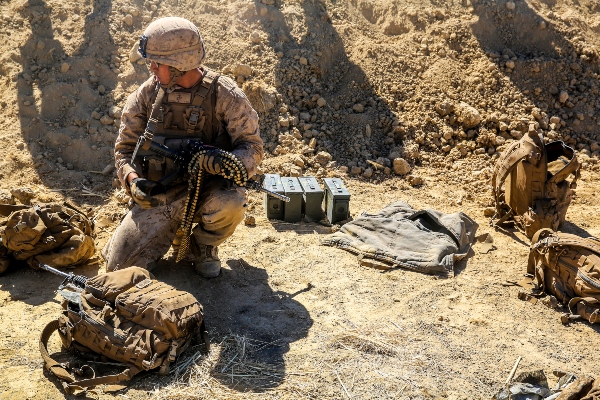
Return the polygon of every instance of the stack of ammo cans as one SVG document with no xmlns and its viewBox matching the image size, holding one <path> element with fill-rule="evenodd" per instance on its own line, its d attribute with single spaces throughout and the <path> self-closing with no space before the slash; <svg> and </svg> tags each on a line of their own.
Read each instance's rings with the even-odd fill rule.
<svg viewBox="0 0 600 400">
<path fill-rule="evenodd" d="M 284 194 L 290 198 L 288 203 L 265 194 L 263 200 L 263 204 L 267 218 L 283 220 L 287 222 L 301 222 L 303 214 L 306 221 L 320 221 L 323 217 L 323 209 L 330 223 L 334 223 L 349 218 L 349 208 L 350 194 L 340 178 L 324 178 L 325 192 L 315 178 L 306 176 L 300 177 L 281 177 L 277 174 L 265 174 L 265 179 L 263 184 L 265 188 L 278 193 Z"/>
</svg>

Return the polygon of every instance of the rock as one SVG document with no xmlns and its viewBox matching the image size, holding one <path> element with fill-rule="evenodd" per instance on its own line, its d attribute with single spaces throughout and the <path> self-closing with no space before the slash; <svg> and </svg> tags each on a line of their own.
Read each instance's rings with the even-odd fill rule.
<svg viewBox="0 0 600 400">
<path fill-rule="evenodd" d="M 120 107 L 116 106 L 113 106 L 109 108 L 109 116 L 113 118 L 120 119 L 122 114 L 122 110 Z"/>
<path fill-rule="evenodd" d="M 478 110 L 466 103 L 461 102 L 456 106 L 455 112 L 458 118 L 458 122 L 466 129 L 472 128 L 476 126 L 480 123 L 482 119 L 481 115 Z"/>
<path fill-rule="evenodd" d="M 540 30 L 546 29 L 547 25 L 548 24 L 544 21 L 541 21 L 538 26 Z"/>
<path fill-rule="evenodd" d="M 307 65 L 308 63 L 308 62 L 307 58 L 303 57 L 300 57 L 299 62 L 302 65 Z"/>
<path fill-rule="evenodd" d="M 249 38 L 251 42 L 256 44 L 262 42 L 262 38 L 259 31 L 258 33 L 256 30 L 251 33 Z"/>
<path fill-rule="evenodd" d="M 104 94 L 106 92 L 106 88 L 102 85 L 99 85 L 98 87 L 98 91 L 100 94 Z"/>
<path fill-rule="evenodd" d="M 372 134 L 372 130 L 370 126 L 371 125 L 366 125 L 365 130 L 365 134 L 367 138 L 370 138 Z"/>
<path fill-rule="evenodd" d="M 107 176 L 112 174 L 115 169 L 115 165 L 111 163 L 111 164 L 106 165 L 106 167 L 101 171 L 102 175 Z"/>
<path fill-rule="evenodd" d="M 440 116 L 444 117 L 454 111 L 454 104 L 446 100 L 445 100 L 441 102 L 437 104 L 436 103 L 435 110 Z"/>
<path fill-rule="evenodd" d="M 561 91 L 559 97 L 559 102 L 561 103 L 565 103 L 569 98 L 569 94 L 565 91 Z"/>
<path fill-rule="evenodd" d="M 510 69 L 514 69 L 515 67 L 515 62 L 511 60 L 508 60 L 505 64 L 506 67 Z"/>
<path fill-rule="evenodd" d="M 64 73 L 68 72 L 70 68 L 70 64 L 65 62 L 63 62 L 60 67 L 60 71 L 63 73 Z"/>
<path fill-rule="evenodd" d="M 130 14 L 128 14 L 124 16 L 122 20 L 124 24 L 128 26 L 132 26 L 133 24 L 133 16 Z"/>
<path fill-rule="evenodd" d="M 309 143 L 309 148 L 311 149 L 315 149 L 317 144 L 317 142 L 316 138 L 312 138 Z"/>
<path fill-rule="evenodd" d="M 488 207 L 484 209 L 484 216 L 486 217 L 490 217 L 490 218 L 494 216 L 496 212 L 496 209 L 493 207 Z"/>
<path fill-rule="evenodd" d="M 407 174 L 411 171 L 411 167 L 410 165 L 405 159 L 401 158 L 395 158 L 393 161 L 393 170 L 395 174 L 400 175 L 402 176 Z"/>
<path fill-rule="evenodd" d="M 108 116 L 109 115 L 105 115 L 100 118 L 100 123 L 101 121 L 102 125 L 110 125 L 114 123 L 114 119 Z"/>
<path fill-rule="evenodd" d="M 339 172 L 343 173 L 347 173 L 348 171 L 348 167 L 346 166 L 342 166 L 339 168 Z"/>
<path fill-rule="evenodd" d="M 328 152 L 322 151 L 321 150 L 315 157 L 315 161 L 322 165 L 320 166 L 325 166 L 328 162 L 332 160 L 332 156 Z"/>
<path fill-rule="evenodd" d="M 327 101 L 322 97 L 320 97 L 319 99 L 318 97 L 317 104 L 319 107 L 323 107 L 327 105 Z"/>
<path fill-rule="evenodd" d="M 256 225 L 256 221 L 254 216 L 250 215 L 246 215 L 244 219 L 244 224 L 247 226 L 254 226 Z"/>
<path fill-rule="evenodd" d="M 371 178 L 373 174 L 373 169 L 371 168 L 366 168 L 362 175 L 363 177 L 367 178 Z"/>
<path fill-rule="evenodd" d="M 15 204 L 15 200 L 13 196 L 8 189 L 0 189 L 0 204 L 6 204 L 13 205 Z"/>
<path fill-rule="evenodd" d="M 590 150 L 593 152 L 599 151 L 600 149 L 600 144 L 599 146 L 598 142 L 593 142 L 591 143 L 590 144 Z"/>
<path fill-rule="evenodd" d="M 142 55 L 138 52 L 139 44 L 138 42 L 135 42 L 132 47 L 129 54 L 129 58 L 131 63 L 135 63 L 141 60 L 142 59 Z"/>
<path fill-rule="evenodd" d="M 291 157 L 291 161 L 297 166 L 301 168 L 304 168 L 305 164 L 301 156 L 299 155 L 294 155 Z"/>
<path fill-rule="evenodd" d="M 289 119 L 286 117 L 282 116 L 280 117 L 279 118 L 279 123 L 281 127 L 289 127 Z"/>
<path fill-rule="evenodd" d="M 10 190 L 10 192 L 17 200 L 23 204 L 28 205 L 32 204 L 31 203 L 31 199 L 33 199 L 35 195 L 32 189 L 31 189 L 27 187 L 24 187 L 20 188 L 15 188 Z"/>
<path fill-rule="evenodd" d="M 97 120 L 101 120 L 99 119 L 103 116 L 97 111 L 93 111 L 91 115 L 92 118 Z"/>
<path fill-rule="evenodd" d="M 422 178 L 421 177 L 409 175 L 410 176 L 407 176 L 408 183 L 412 186 L 419 186 L 423 184 L 424 182 Z"/>
<path fill-rule="evenodd" d="M 275 4 L 275 0 L 262 0 L 262 3 L 268 5 L 273 5 Z"/>
<path fill-rule="evenodd" d="M 516 6 L 514 2 L 510 1 L 509 0 L 506 4 L 506 8 L 511 11 L 515 10 Z"/>
<path fill-rule="evenodd" d="M 364 106 L 360 103 L 358 103 L 353 106 L 353 110 L 357 113 L 361 113 L 364 112 Z"/>
<path fill-rule="evenodd" d="M 236 77 L 240 76 L 244 77 L 248 77 L 252 75 L 252 69 L 250 65 L 244 64 L 239 64 L 235 67 L 234 72 L 234 74 Z"/>
<path fill-rule="evenodd" d="M 350 171 L 350 174 L 353 175 L 357 175 L 361 174 L 362 170 L 362 168 L 357 166 L 353 166 Z"/>
<path fill-rule="evenodd" d="M 310 113 L 306 112 L 301 112 L 299 115 L 299 119 L 303 121 L 310 121 L 311 117 Z"/>
<path fill-rule="evenodd" d="M 20 140 L 16 142 L 16 145 L 17 149 L 22 150 L 25 148 L 25 143 L 22 141 Z"/>
</svg>

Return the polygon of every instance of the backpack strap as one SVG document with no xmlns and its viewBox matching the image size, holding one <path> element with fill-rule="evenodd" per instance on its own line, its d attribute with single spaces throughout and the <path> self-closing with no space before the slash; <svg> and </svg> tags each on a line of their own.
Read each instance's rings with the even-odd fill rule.
<svg viewBox="0 0 600 400">
<path fill-rule="evenodd" d="M 546 150 L 548 158 L 548 162 L 558 160 L 562 155 L 569 159 L 569 160 L 562 169 L 551 177 L 547 182 L 550 183 L 558 183 L 566 179 L 569 175 L 573 174 L 574 178 L 571 182 L 571 187 L 573 190 L 576 186 L 576 182 L 580 175 L 581 166 L 577 158 L 573 149 L 560 140 L 546 144 Z"/>
<path fill-rule="evenodd" d="M 89 387 L 103 384 L 116 383 L 116 382 L 129 380 L 142 370 L 135 367 L 128 368 L 119 374 L 92 378 L 76 381 L 74 377 L 68 371 L 66 365 L 62 364 L 51 358 L 48 352 L 47 347 L 48 340 L 54 332 L 58 330 L 59 326 L 58 320 L 53 320 L 46 325 L 41 334 L 39 344 L 40 352 L 44 360 L 45 368 L 54 374 L 55 376 L 64 381 L 63 386 L 64 390 L 68 393 L 78 390 L 84 390 Z"/>
</svg>

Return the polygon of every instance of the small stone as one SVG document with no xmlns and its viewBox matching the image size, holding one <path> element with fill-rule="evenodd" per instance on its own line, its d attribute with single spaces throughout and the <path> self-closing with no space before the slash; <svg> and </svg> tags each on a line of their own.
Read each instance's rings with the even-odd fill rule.
<svg viewBox="0 0 600 400">
<path fill-rule="evenodd" d="M 445 100 L 436 105 L 436 110 L 441 117 L 445 116 L 449 114 L 454 110 L 454 106 L 452 102 Z"/>
<path fill-rule="evenodd" d="M 311 149 L 315 149 L 317 144 L 317 142 L 316 138 L 312 138 L 309 143 L 309 148 Z"/>
<path fill-rule="evenodd" d="M 365 134 L 367 138 L 370 138 L 372 134 L 372 130 L 370 126 L 370 125 L 367 124 L 365 128 Z"/>
<path fill-rule="evenodd" d="M 516 6 L 514 2 L 510 1 L 506 3 L 506 8 L 511 11 L 515 10 Z"/>
<path fill-rule="evenodd" d="M 299 62 L 302 65 L 307 65 L 308 63 L 308 62 L 307 58 L 303 57 L 300 57 Z"/>
<path fill-rule="evenodd" d="M 0 204 L 6 204 L 13 205 L 15 204 L 15 200 L 13 196 L 8 189 L 0 189 Z"/>
<path fill-rule="evenodd" d="M 30 106 L 31 104 L 31 102 L 29 101 L 25 101 L 22 103 L 26 106 Z"/>
<path fill-rule="evenodd" d="M 353 106 L 353 110 L 357 113 L 361 113 L 364 112 L 364 106 L 360 103 L 358 103 Z"/>
<path fill-rule="evenodd" d="M 289 119 L 286 117 L 281 116 L 279 119 L 279 123 L 281 127 L 289 127 Z"/>
<path fill-rule="evenodd" d="M 546 29 L 547 25 L 548 24 L 544 21 L 541 21 L 538 26 L 540 30 Z"/>
<path fill-rule="evenodd" d="M 292 162 L 297 166 L 304 169 L 305 163 L 301 156 L 299 155 L 293 155 L 291 159 Z"/>
<path fill-rule="evenodd" d="M 275 0 L 262 0 L 262 3 L 268 5 L 273 5 L 275 4 Z"/>
<path fill-rule="evenodd" d="M 340 172 L 343 173 L 347 173 L 348 171 L 348 167 L 346 166 L 341 166 L 339 169 Z"/>
<path fill-rule="evenodd" d="M 410 165 L 405 159 L 401 158 L 395 158 L 393 161 L 393 170 L 395 174 L 400 175 L 402 176 L 407 174 L 411 171 L 411 167 Z"/>
<path fill-rule="evenodd" d="M 262 38 L 259 32 L 255 30 L 251 33 L 249 38 L 251 42 L 256 44 L 261 42 L 262 40 Z"/>
<path fill-rule="evenodd" d="M 17 149 L 22 150 L 24 149 L 25 145 L 26 144 L 22 141 L 20 140 L 18 141 L 17 141 L 16 145 Z"/>
<path fill-rule="evenodd" d="M 244 64 L 239 64 L 235 67 L 234 71 L 234 75 L 237 77 L 241 76 L 244 77 L 248 77 L 252 75 L 252 69 L 250 65 Z"/>
<path fill-rule="evenodd" d="M 311 117 L 310 113 L 306 112 L 301 112 L 299 115 L 299 119 L 303 121 L 310 121 Z"/>
<path fill-rule="evenodd" d="M 122 114 L 122 110 L 120 107 L 116 106 L 113 106 L 109 108 L 109 116 L 113 118 L 120 119 Z"/>
<path fill-rule="evenodd" d="M 97 120 L 101 120 L 99 119 L 103 116 L 97 111 L 93 111 L 91 115 L 92 118 Z"/>
<path fill-rule="evenodd" d="M 600 150 L 600 146 L 598 142 L 594 142 L 590 143 L 590 148 L 591 152 L 595 152 Z"/>
<path fill-rule="evenodd" d="M 407 178 L 408 181 L 411 186 L 419 186 L 423 184 L 424 183 L 423 178 L 416 176 L 409 175 Z"/>
<path fill-rule="evenodd" d="M 254 226 L 256 225 L 256 221 L 254 216 L 250 215 L 246 215 L 244 219 L 244 224 L 247 226 Z"/>
<path fill-rule="evenodd" d="M 373 169 L 371 168 L 366 168 L 362 175 L 366 178 L 371 178 L 373 174 Z"/>
<path fill-rule="evenodd" d="M 481 115 L 478 110 L 466 103 L 460 102 L 456 108 L 455 111 L 458 117 L 458 121 L 465 129 L 469 129 L 475 127 L 480 123 L 482 119 Z"/>
<path fill-rule="evenodd" d="M 128 26 L 132 26 L 133 24 L 133 16 L 130 14 L 128 14 L 124 16 L 122 22 Z"/>
<path fill-rule="evenodd" d="M 63 62 L 60 67 L 60 71 L 63 73 L 64 73 L 68 72 L 70 68 L 70 64 L 65 62 Z"/>
<path fill-rule="evenodd" d="M 104 94 L 106 90 L 106 89 L 103 85 L 99 85 L 98 87 L 98 91 L 100 94 Z"/>
<path fill-rule="evenodd" d="M 115 165 L 111 163 L 111 164 L 106 165 L 104 169 L 101 171 L 102 175 L 107 176 L 112 174 L 115 169 Z"/>
<path fill-rule="evenodd" d="M 559 95 L 559 102 L 561 103 L 565 103 L 569 98 L 569 94 L 565 91 L 561 91 Z"/>
<path fill-rule="evenodd" d="M 353 175 L 358 175 L 362 172 L 362 168 L 357 166 L 353 166 L 350 171 L 350 174 Z"/>
<path fill-rule="evenodd" d="M 114 123 L 114 119 L 108 116 L 109 115 L 105 115 L 100 118 L 100 123 L 101 121 L 102 125 L 110 125 Z"/>
<path fill-rule="evenodd" d="M 506 67 L 510 69 L 514 69 L 515 67 L 515 62 L 511 60 L 508 60 L 505 64 Z"/>
<path fill-rule="evenodd" d="M 27 187 L 21 187 L 23 188 L 19 188 L 11 189 L 10 192 L 17 200 L 23 204 L 28 205 L 30 204 L 31 200 L 35 195 L 32 189 L 31 189 Z"/>
<path fill-rule="evenodd" d="M 327 105 L 327 101 L 322 97 L 321 97 L 317 100 L 317 104 L 319 107 L 323 107 Z"/>
<path fill-rule="evenodd" d="M 61 164 L 65 161 L 60 157 L 58 157 L 56 161 L 58 164 Z"/>
<path fill-rule="evenodd" d="M 496 209 L 493 207 L 488 207 L 484 209 L 484 216 L 486 217 L 490 217 L 490 218 L 494 216 L 496 212 Z"/>
<path fill-rule="evenodd" d="M 315 161 L 322 165 L 323 166 L 327 165 L 328 162 L 332 160 L 332 156 L 328 152 L 322 151 L 321 150 L 315 157 Z"/>
</svg>

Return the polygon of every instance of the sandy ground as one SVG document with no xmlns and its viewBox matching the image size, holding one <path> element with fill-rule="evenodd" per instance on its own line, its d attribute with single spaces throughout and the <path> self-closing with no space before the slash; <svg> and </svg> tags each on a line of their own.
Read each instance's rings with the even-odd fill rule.
<svg viewBox="0 0 600 400">
<path fill-rule="evenodd" d="M 596 327 L 581 323 L 562 326 L 559 311 L 516 299 L 519 288 L 513 285 L 525 273 L 529 240 L 518 231 L 502 232 L 491 229 L 483 211 L 492 205 L 490 177 L 498 153 L 536 122 L 548 140 L 562 139 L 575 148 L 584 169 L 563 230 L 582 235 L 599 235 L 598 144 L 600 4 L 590 0 L 443 1 L 378 0 L 296 0 L 114 1 L 0 0 L 0 201 L 17 203 L 71 200 L 95 220 L 96 245 L 100 250 L 127 211 L 126 200 L 115 179 L 112 151 L 124 98 L 149 75 L 144 64 L 129 52 L 146 25 L 155 18 L 170 15 L 186 16 L 199 26 L 208 47 L 207 66 L 235 78 L 259 112 L 267 156 L 262 165 L 263 172 L 343 178 L 350 192 L 352 218 L 402 199 L 416 209 L 431 208 L 450 213 L 462 211 L 479 223 L 478 234 L 492 233 L 495 249 L 483 254 L 476 247 L 455 267 L 456 277 L 444 279 L 398 269 L 384 272 L 360 266 L 352 254 L 319 244 L 333 229 L 317 223 L 289 224 L 265 219 L 261 195 L 252 192 L 249 213 L 256 218 L 256 226 L 241 225 L 220 250 L 225 267 L 221 276 L 207 282 L 194 274 L 191 264 L 161 260 L 155 277 L 194 294 L 205 308 L 213 349 L 209 356 L 194 348 L 186 357 L 199 356 L 194 366 L 179 376 L 146 374 L 116 394 L 103 387 L 87 395 L 92 398 L 236 398 L 469 399 L 490 398 L 504 383 L 517 357 L 523 357 L 518 371 L 543 369 L 553 384 L 553 369 L 597 376 L 594 353 L 600 342 Z M 43 326 L 59 314 L 60 300 L 55 291 L 60 279 L 15 263 L 0 279 L 0 399 L 51 399 L 65 397 L 57 380 L 43 370 L 37 342 Z M 77 270 L 89 277 L 105 270 L 101 259 Z M 50 350 L 60 351 L 56 337 Z"/>
</svg>

